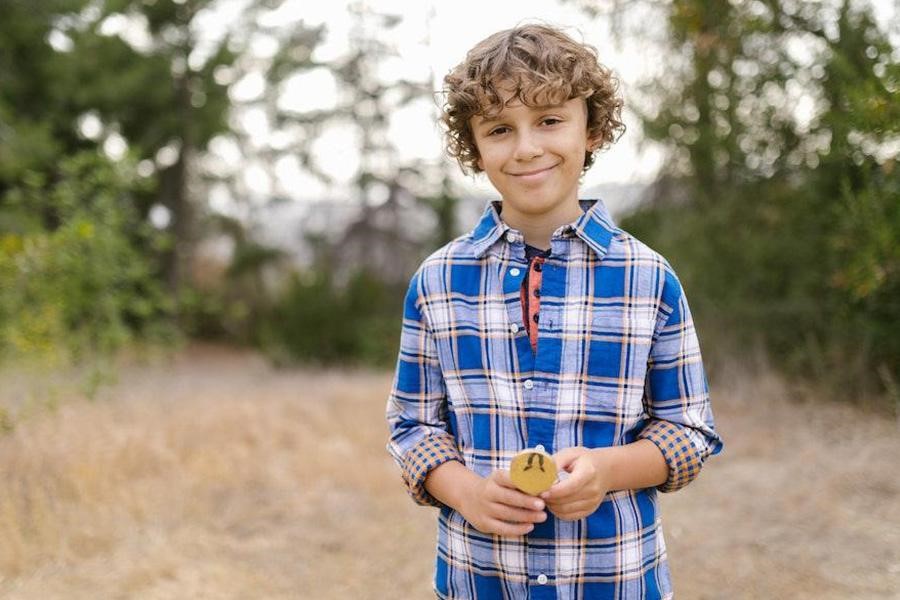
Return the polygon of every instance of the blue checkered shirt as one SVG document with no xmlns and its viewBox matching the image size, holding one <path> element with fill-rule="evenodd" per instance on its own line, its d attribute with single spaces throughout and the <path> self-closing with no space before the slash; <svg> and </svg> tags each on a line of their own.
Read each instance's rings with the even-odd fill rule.
<svg viewBox="0 0 900 600">
<path fill-rule="evenodd" d="M 405 303 L 399 358 L 386 412 L 391 434 L 388 449 L 400 467 L 408 491 L 418 503 L 440 506 L 434 587 L 438 598 L 521 599 L 670 599 L 672 589 L 656 493 L 677 490 L 697 476 L 706 457 L 719 452 L 723 444 L 715 429 L 700 350 L 683 289 L 667 260 L 615 225 L 601 201 L 581 201 L 582 217 L 554 232 L 542 273 L 537 349 L 533 350 L 523 325 L 520 289 L 528 268 L 523 235 L 500 220 L 501 202 L 490 202 L 475 230 L 443 246 L 424 261 L 411 280 Z M 430 496 L 423 485 L 430 470 L 447 461 L 458 460 L 482 477 L 508 466 L 516 452 L 541 445 L 549 454 L 574 445 L 595 448 L 626 444 L 647 438 L 658 446 L 669 465 L 669 478 L 660 488 L 610 492 L 593 515 L 575 521 L 558 520 L 551 514 L 524 537 L 505 537 L 480 533 L 454 510 Z"/>
</svg>

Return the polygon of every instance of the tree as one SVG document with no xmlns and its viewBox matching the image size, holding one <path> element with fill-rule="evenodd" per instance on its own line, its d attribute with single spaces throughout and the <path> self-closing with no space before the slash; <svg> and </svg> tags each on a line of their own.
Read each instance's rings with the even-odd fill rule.
<svg viewBox="0 0 900 600">
<path fill-rule="evenodd" d="M 201 47 L 197 23 L 199 15 L 217 5 L 216 0 L 159 0 L 151 2 L 140 0 L 105 0 L 97 18 L 73 34 L 72 70 L 78 80 L 96 83 L 78 88 L 77 105 L 84 110 L 95 110 L 106 127 L 120 132 L 139 160 L 152 161 L 157 183 L 151 201 L 165 207 L 170 215 L 171 245 L 164 257 L 164 270 L 170 291 L 177 297 L 186 277 L 185 271 L 191 256 L 191 248 L 197 237 L 196 226 L 197 214 L 202 212 L 202 188 L 196 160 L 214 136 L 228 130 L 227 120 L 229 104 L 226 85 L 216 80 L 217 71 L 232 66 L 237 54 L 231 49 L 231 38 L 227 35 L 207 46 Z M 145 39 L 139 48 L 122 36 L 130 28 L 142 29 Z M 117 30 L 119 35 L 104 35 L 104 31 Z"/>
<path fill-rule="evenodd" d="M 355 146 L 346 150 L 347 166 L 352 172 L 344 201 L 316 205 L 318 212 L 327 214 L 339 205 L 344 209 L 340 217 L 325 218 L 327 228 L 323 232 L 306 231 L 306 239 L 314 250 L 313 264 L 291 280 L 285 295 L 272 312 L 272 344 L 294 357 L 386 363 L 395 358 L 402 294 L 424 251 L 438 237 L 443 243 L 455 235 L 455 197 L 440 172 L 441 167 L 418 160 L 402 160 L 389 135 L 391 116 L 406 106 L 431 96 L 433 78 L 430 73 L 408 74 L 398 69 L 384 69 L 400 54 L 392 37 L 403 21 L 402 15 L 384 14 L 359 1 L 348 3 L 352 26 L 345 49 L 332 58 L 323 58 L 314 50 L 327 36 L 327 29 L 300 23 L 275 22 L 263 31 L 278 43 L 278 50 L 266 67 L 266 90 L 254 104 L 266 111 L 268 123 L 278 131 L 279 147 L 268 150 L 271 165 L 279 154 L 295 156 L 302 168 L 330 186 L 336 182 L 315 153 L 315 143 L 322 135 L 337 128 L 349 131 Z M 285 103 L 286 90 L 300 88 L 313 96 L 318 84 L 334 92 L 321 94 L 317 105 Z"/>
<path fill-rule="evenodd" d="M 413 78 L 404 74 L 386 75 L 383 67 L 399 55 L 391 39 L 392 32 L 403 20 L 402 15 L 383 13 L 371 9 L 366 2 L 356 1 L 348 5 L 353 27 L 345 51 L 331 60 L 319 60 L 312 50 L 326 35 L 325 28 L 291 24 L 286 36 L 282 26 L 273 26 L 268 33 L 279 41 L 279 49 L 267 70 L 267 83 L 271 90 L 262 97 L 270 121 L 294 140 L 283 149 L 298 157 L 303 168 L 330 185 L 335 181 L 320 165 L 312 146 L 322 133 L 337 126 L 347 129 L 357 141 L 354 148 L 347 148 L 348 164 L 359 160 L 351 179 L 351 193 L 359 214 L 345 227 L 345 234 L 328 241 L 318 240 L 319 258 L 341 273 L 337 279 L 347 281 L 354 269 L 365 269 L 378 273 L 378 277 L 395 285 L 408 277 L 426 240 L 430 242 L 435 219 L 446 233 L 452 232 L 453 197 L 446 185 L 442 185 L 438 167 L 417 160 L 402 162 L 388 134 L 391 115 L 412 103 L 431 96 L 431 78 L 427 72 Z M 333 82 L 335 95 L 327 105 L 315 109 L 297 108 L 280 103 L 284 89 L 297 78 L 315 72 Z M 404 215 L 418 211 L 429 214 L 425 227 L 404 226 Z"/>
<path fill-rule="evenodd" d="M 13 253 L 5 257 L 21 267 L 26 256 L 20 253 L 33 244 L 45 244 L 47 265 L 59 263 L 67 247 L 47 242 L 69 231 L 74 220 L 96 216 L 97 247 L 84 255 L 99 264 L 116 265 L 115 257 L 101 257 L 105 250 L 136 261 L 133 268 L 153 280 L 166 280 L 175 303 L 147 292 L 151 310 L 132 310 L 122 323 L 136 332 L 144 320 L 161 317 L 163 306 L 176 311 L 186 277 L 185 269 L 205 205 L 198 159 L 213 136 L 228 129 L 227 82 L 222 82 L 221 70 L 234 63 L 236 52 L 228 35 L 214 41 L 202 36 L 198 23 L 203 14 L 222 3 L 211 0 L 158 1 L 116 0 L 53 0 L 36 3 L 14 0 L 4 3 L 4 18 L 0 24 L 0 233 Z M 61 285 L 78 285 L 78 277 L 100 277 L 87 269 L 57 272 Z M 78 299 L 85 306 L 102 307 L 112 291 L 89 285 L 95 296 Z M 169 223 L 160 223 L 167 235 L 160 235 L 149 223 L 153 212 L 167 214 Z M 83 213 L 61 201 L 82 203 Z M 74 327 L 96 321 L 85 318 L 78 323 L 63 322 Z M 119 235 L 128 242 L 128 252 L 121 248 Z M 103 211 L 91 209 L 102 197 Z M 117 243 L 101 244 L 100 239 L 114 239 Z M 110 267 L 113 279 L 123 274 Z M 58 302 L 59 296 L 43 300 Z"/>
<path fill-rule="evenodd" d="M 629 222 L 685 267 L 678 270 L 699 295 L 698 314 L 745 338 L 762 337 L 781 364 L 833 381 L 844 389 L 859 390 L 879 378 L 887 389 L 900 377 L 900 306 L 896 300 L 900 276 L 900 184 L 895 166 L 900 114 L 897 105 L 898 74 L 892 46 L 867 9 L 844 1 L 815 4 L 780 1 L 726 3 L 707 0 L 682 0 L 671 3 L 668 15 L 672 69 L 646 87 L 645 94 L 662 94 L 657 107 L 642 114 L 646 135 L 667 145 L 673 156 L 656 189 L 655 205 Z"/>
</svg>

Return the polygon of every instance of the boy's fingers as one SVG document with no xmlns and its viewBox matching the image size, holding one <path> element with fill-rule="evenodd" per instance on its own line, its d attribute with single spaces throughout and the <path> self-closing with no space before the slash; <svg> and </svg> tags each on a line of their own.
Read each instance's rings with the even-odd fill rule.
<svg viewBox="0 0 900 600">
<path fill-rule="evenodd" d="M 593 513 L 596 509 L 593 503 L 589 501 L 579 501 L 559 506 L 552 507 L 552 511 L 558 518 L 566 520 L 572 520 L 586 517 Z"/>
<path fill-rule="evenodd" d="M 497 519 L 492 519 L 489 524 L 493 532 L 502 536 L 521 536 L 530 532 L 534 529 L 534 525 L 530 523 L 519 524 L 515 523 L 510 523 Z"/>
<path fill-rule="evenodd" d="M 500 520 L 520 523 L 536 523 L 546 521 L 546 514 L 542 511 L 536 511 L 516 508 L 504 505 L 495 505 L 494 516 Z"/>
<path fill-rule="evenodd" d="M 590 500 L 577 500 L 571 502 L 556 504 L 549 508 L 555 513 L 571 513 L 589 509 L 595 504 Z"/>
<path fill-rule="evenodd" d="M 513 507 L 517 507 L 530 510 L 543 510 L 545 507 L 545 502 L 540 498 L 528 495 L 516 490 L 512 490 L 500 487 L 494 501 Z"/>
<path fill-rule="evenodd" d="M 545 507 L 545 502 L 540 498 L 526 494 L 515 487 L 506 471 L 494 471 L 490 477 L 491 480 L 498 485 L 498 493 L 494 495 L 496 501 L 512 506 L 520 507 L 532 510 L 543 510 Z"/>
<path fill-rule="evenodd" d="M 569 471 L 568 467 L 579 457 L 585 452 L 584 448 L 578 447 L 572 447 L 570 448 L 566 448 L 556 453 L 553 457 L 559 469 Z"/>
<path fill-rule="evenodd" d="M 556 483 L 546 492 L 539 495 L 547 501 L 554 501 L 564 499 L 578 492 L 583 485 L 585 476 L 581 469 L 578 468 L 578 459 L 586 453 L 585 449 L 581 447 L 573 447 L 564 449 L 555 454 L 554 458 L 560 470 L 568 474 L 566 478 Z"/>
<path fill-rule="evenodd" d="M 541 494 L 541 498 L 548 502 L 561 502 L 576 496 L 584 485 L 585 475 L 574 469 L 569 477 L 564 480 L 554 484 L 548 491 Z"/>
<path fill-rule="evenodd" d="M 505 488 L 508 488 L 513 490 L 517 490 L 510 477 L 508 472 L 504 470 L 496 470 L 491 475 L 491 479 L 499 485 Z"/>
</svg>

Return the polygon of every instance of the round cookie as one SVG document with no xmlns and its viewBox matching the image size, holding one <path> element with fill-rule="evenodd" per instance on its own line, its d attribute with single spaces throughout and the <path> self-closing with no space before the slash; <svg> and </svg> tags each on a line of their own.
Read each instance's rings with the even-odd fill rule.
<svg viewBox="0 0 900 600">
<path fill-rule="evenodd" d="M 557 468 L 551 456 L 545 452 L 534 449 L 526 449 L 517 454 L 513 459 L 510 466 L 510 477 L 514 485 L 520 490 L 531 495 L 537 495 L 549 489 L 557 479 Z"/>
</svg>

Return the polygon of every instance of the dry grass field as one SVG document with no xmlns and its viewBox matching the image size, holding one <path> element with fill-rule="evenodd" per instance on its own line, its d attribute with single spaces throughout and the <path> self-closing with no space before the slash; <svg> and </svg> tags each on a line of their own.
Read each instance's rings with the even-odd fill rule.
<svg viewBox="0 0 900 600">
<path fill-rule="evenodd" d="M 24 384 L 8 373 L 0 378 L 0 406 L 21 418 L 13 431 L 0 435 L 0 599 L 408 599 L 429 598 L 434 532 L 433 510 L 416 507 L 404 495 L 397 472 L 386 454 L 383 411 L 391 373 L 363 371 L 274 370 L 255 354 L 193 346 L 171 360 L 123 367 L 117 382 L 91 401 L 72 393 L 58 394 L 53 407 L 21 413 Z M 677 596 L 684 599 L 900 599 L 900 434 L 896 421 L 843 406 L 812 404 L 809 392 L 790 388 L 773 375 L 719 370 L 713 388 L 717 421 L 728 446 L 690 487 L 662 499 Z"/>
</svg>

